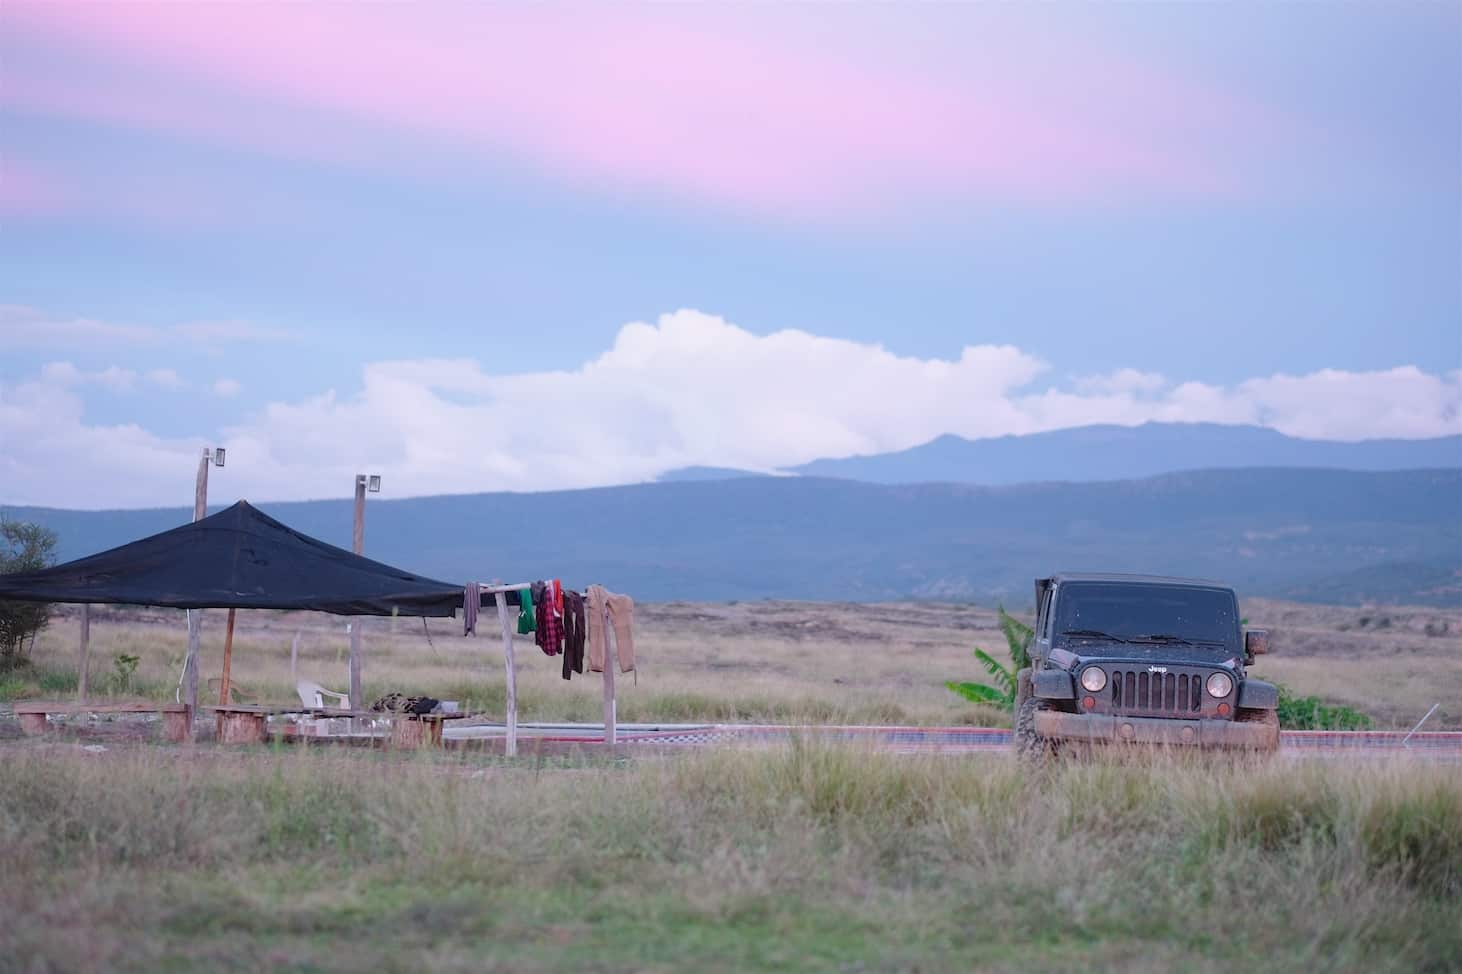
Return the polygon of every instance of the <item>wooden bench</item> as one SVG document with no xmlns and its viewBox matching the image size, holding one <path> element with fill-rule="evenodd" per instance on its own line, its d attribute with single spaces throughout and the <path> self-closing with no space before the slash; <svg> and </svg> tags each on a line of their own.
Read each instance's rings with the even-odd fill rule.
<svg viewBox="0 0 1462 974">
<path fill-rule="evenodd" d="M 269 716 L 307 713 L 309 708 L 297 707 L 273 707 L 257 705 L 231 704 L 207 706 L 202 709 L 215 714 L 218 719 L 217 728 L 218 742 L 232 744 L 244 744 L 263 743 L 267 738 L 267 720 Z"/>
<path fill-rule="evenodd" d="M 12 705 L 24 734 L 35 736 L 45 733 L 48 728 L 50 715 L 68 715 L 98 713 L 158 713 L 162 719 L 164 736 L 168 741 L 181 742 L 188 739 L 190 726 L 188 709 L 184 704 L 137 701 L 112 702 L 40 701 L 19 701 Z"/>
<path fill-rule="evenodd" d="M 267 738 L 267 719 L 271 716 L 295 715 L 316 718 L 348 718 L 391 721 L 390 743 L 391 748 L 410 749 L 442 746 L 442 731 L 445 721 L 464 718 L 465 714 L 431 714 L 419 715 L 380 711 L 305 706 L 275 707 L 248 705 L 228 705 L 203 708 L 219 715 L 218 739 L 222 743 L 263 743 Z"/>
</svg>

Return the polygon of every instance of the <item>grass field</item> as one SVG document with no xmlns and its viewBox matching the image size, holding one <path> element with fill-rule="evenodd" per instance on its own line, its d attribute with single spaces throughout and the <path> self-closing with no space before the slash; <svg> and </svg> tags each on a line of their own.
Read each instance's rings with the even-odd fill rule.
<svg viewBox="0 0 1462 974">
<path fill-rule="evenodd" d="M 72 745 L 26 742 L 0 747 L 0 969 L 34 971 L 278 970 L 589 971 L 1453 971 L 1462 952 L 1462 770 L 1455 765 L 1194 761 L 1145 754 L 1115 763 L 1061 765 L 1030 778 L 1003 757 L 917 758 L 800 742 L 774 751 L 713 751 L 611 764 L 506 765 L 464 755 L 411 758 L 311 749 L 241 752 L 132 745 L 89 754 Z"/>
<path fill-rule="evenodd" d="M 12 738 L 0 752 L 0 971 L 345 970 L 557 971 L 1453 971 L 1462 955 L 1462 766 L 1450 763 L 1358 763 L 1281 757 L 1267 763 L 1210 755 L 1136 754 L 1028 773 L 1005 755 L 912 757 L 804 741 L 765 750 L 728 749 L 635 758 L 501 761 L 473 751 L 415 756 L 318 748 L 240 749 Z M 978 678 L 970 647 L 1001 648 L 993 610 L 965 605 L 643 605 L 639 611 L 639 682 L 621 681 L 621 719 L 1001 724 L 1007 714 L 966 704 L 942 688 L 945 678 Z M 1257 672 L 1372 714 L 1380 726 L 1408 726 L 1434 698 L 1445 702 L 1438 726 L 1462 724 L 1462 612 L 1248 604 L 1253 624 L 1271 626 L 1277 650 Z M 420 691 L 500 711 L 504 678 L 496 638 L 462 639 L 458 622 L 370 621 L 366 689 Z M 186 638 L 181 613 L 116 608 L 93 615 L 92 686 L 102 694 L 171 697 Z M 241 613 L 233 676 L 266 700 L 290 700 L 289 644 L 300 634 L 300 676 L 343 684 L 347 639 L 342 621 L 314 614 Z M 561 681 L 557 666 L 524 640 L 519 652 L 524 719 L 598 719 L 599 680 Z M 0 695 L 14 698 L 74 691 L 77 618 L 63 614 L 37 643 L 33 668 L 0 678 Z M 207 614 L 203 676 L 219 672 L 224 612 Z"/>
<path fill-rule="evenodd" d="M 643 605 L 637 609 L 638 681 L 619 681 L 622 720 L 982 724 L 1009 724 L 1008 713 L 968 704 L 943 688 L 947 679 L 983 679 L 970 651 L 978 644 L 1003 659 L 1004 649 L 993 608 L 950 604 L 908 603 L 879 605 L 758 602 L 752 603 Z M 1243 606 L 1253 625 L 1270 627 L 1276 653 L 1260 660 L 1255 674 L 1369 713 L 1381 728 L 1410 728 L 1434 701 L 1443 704 L 1428 726 L 1462 728 L 1462 610 L 1332 607 L 1252 600 Z M 501 650 L 490 615 L 483 637 L 463 639 L 458 621 L 433 620 L 426 636 L 420 620 L 365 620 L 365 688 L 368 700 L 391 690 L 426 693 L 501 715 L 504 686 Z M 266 701 L 294 701 L 288 658 L 294 635 L 300 633 L 299 675 L 340 690 L 346 682 L 347 620 L 310 613 L 240 612 L 232 678 Z M 103 694 L 172 698 L 185 648 L 185 625 L 181 611 L 97 608 L 92 629 L 92 688 Z M 519 689 L 523 720 L 599 720 L 601 687 L 596 679 L 561 680 L 558 663 L 519 636 Z M 77 610 L 68 608 L 40 638 L 32 671 L 0 676 L 0 698 L 62 695 L 74 691 L 77 662 Z M 201 676 L 219 676 L 225 612 L 206 612 Z M 121 654 L 140 659 L 131 681 L 123 681 L 114 661 Z"/>
</svg>

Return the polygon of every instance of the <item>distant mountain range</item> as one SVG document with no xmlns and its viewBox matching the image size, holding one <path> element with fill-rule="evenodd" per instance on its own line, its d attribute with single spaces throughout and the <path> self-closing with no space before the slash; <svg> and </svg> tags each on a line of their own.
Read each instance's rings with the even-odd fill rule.
<svg viewBox="0 0 1462 974">
<path fill-rule="evenodd" d="M 1266 468 L 1196 471 L 1100 483 L 1049 483 L 991 487 L 948 483 L 896 486 L 814 477 L 742 477 L 561 492 L 463 495 L 367 502 L 366 553 L 376 558 L 444 580 L 561 578 L 577 587 L 596 580 L 645 600 L 804 599 L 862 601 L 910 598 L 1029 602 L 1032 577 L 1055 570 L 1113 569 L 1202 576 L 1226 580 L 1247 594 L 1326 601 L 1462 605 L 1462 469 L 1375 472 Z M 180 524 L 191 515 L 187 509 L 85 512 L 10 507 L 4 514 L 49 525 L 60 533 L 62 558 L 74 558 Z M 258 505 L 296 529 L 348 547 L 351 521 L 350 500 Z"/>
<path fill-rule="evenodd" d="M 1196 469 L 1267 467 L 1305 467 L 1370 471 L 1462 467 L 1462 435 L 1420 440 L 1320 441 L 1294 438 L 1263 427 L 1191 423 L 1149 423 L 1137 426 L 1096 425 L 1034 434 L 970 440 L 949 434 L 908 450 L 868 456 L 817 460 L 788 470 L 792 473 L 890 484 L 942 482 L 998 485 L 1050 481 L 1083 482 L 1130 479 Z"/>
</svg>

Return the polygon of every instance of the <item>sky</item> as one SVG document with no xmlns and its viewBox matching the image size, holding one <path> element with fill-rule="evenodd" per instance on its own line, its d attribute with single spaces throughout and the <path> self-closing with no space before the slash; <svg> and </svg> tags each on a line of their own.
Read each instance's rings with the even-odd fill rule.
<svg viewBox="0 0 1462 974">
<path fill-rule="evenodd" d="M 921 4 L 130 3 L 9 0 L 0 5 L 0 503 L 95 508 L 188 505 L 200 449 L 224 444 L 229 466 L 211 479 L 213 501 L 346 497 L 358 472 L 381 472 L 386 496 L 572 488 L 643 481 L 687 464 L 771 470 L 820 458 L 900 450 L 947 433 L 975 437 L 1148 420 L 1250 423 L 1316 439 L 1417 438 L 1462 432 L 1462 6 L 1454 2 Z"/>
</svg>

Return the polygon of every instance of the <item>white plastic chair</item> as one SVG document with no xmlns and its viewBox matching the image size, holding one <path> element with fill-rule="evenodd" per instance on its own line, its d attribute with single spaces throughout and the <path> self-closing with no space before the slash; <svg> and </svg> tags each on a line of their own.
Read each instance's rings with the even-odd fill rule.
<svg viewBox="0 0 1462 974">
<path fill-rule="evenodd" d="M 347 694 L 331 691 L 312 681 L 301 679 L 296 684 L 298 694 L 303 705 L 307 707 L 337 707 L 343 709 L 351 709 L 351 703 Z M 325 697 L 335 698 L 336 703 L 327 703 Z"/>
<path fill-rule="evenodd" d="M 337 707 L 343 709 L 351 709 L 351 703 L 347 694 L 332 691 L 310 680 L 300 679 L 296 681 L 297 692 L 303 705 L 310 708 L 325 707 Z M 312 728 L 316 735 L 334 735 L 338 733 L 348 733 L 350 728 L 350 718 L 338 717 L 323 717 L 301 721 L 300 725 Z M 332 698 L 333 702 L 328 702 L 326 698 Z"/>
</svg>

